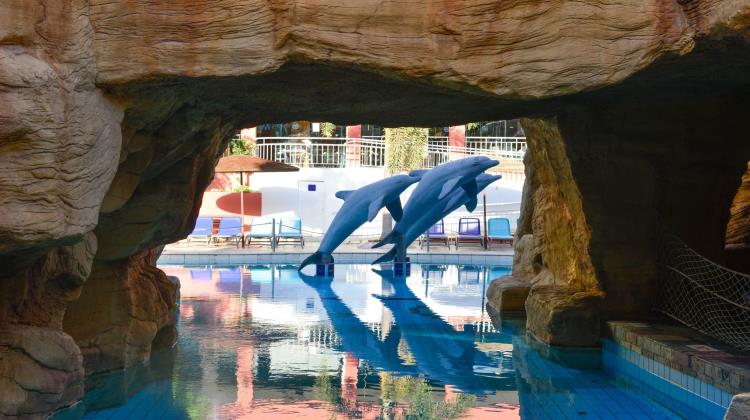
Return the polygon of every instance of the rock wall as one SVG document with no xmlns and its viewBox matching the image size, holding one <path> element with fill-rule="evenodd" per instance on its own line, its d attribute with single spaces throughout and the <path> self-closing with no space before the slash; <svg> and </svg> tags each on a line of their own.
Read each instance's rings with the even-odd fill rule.
<svg viewBox="0 0 750 420">
<path fill-rule="evenodd" d="M 65 317 L 64 330 L 73 337 L 80 347 L 86 373 L 91 374 L 122 368 L 145 361 L 154 347 L 170 346 L 176 337 L 174 308 L 179 284 L 154 266 L 159 253 L 155 251 L 146 251 L 123 260 L 111 262 L 97 261 L 79 299 L 69 305 Z"/>
<path fill-rule="evenodd" d="M 747 170 L 743 175 L 741 183 L 732 202 L 726 233 L 726 245 L 750 246 L 750 161 Z"/>
<path fill-rule="evenodd" d="M 152 347 L 168 341 L 173 288 L 152 264 L 160 246 L 185 236 L 192 228 L 202 193 L 232 129 L 259 123 L 304 119 L 428 126 L 522 116 L 530 117 L 531 166 L 540 175 L 527 192 L 535 205 L 525 205 L 519 244 L 525 241 L 532 253 L 522 260 L 539 284 L 604 297 L 605 316 L 643 316 L 654 293 L 653 234 L 659 218 L 708 255 L 721 259 L 729 204 L 748 160 L 741 127 L 750 70 L 748 35 L 750 1 L 679 2 L 660 0 L 633 2 L 447 2 L 428 0 L 409 2 L 322 0 L 41 1 L 8 0 L 0 4 L 0 339 L 2 382 L 0 414 L 43 415 L 80 399 L 83 359 L 88 373 L 120 367 L 145 359 Z M 13 364 L 20 360 L 51 376 L 37 384 L 27 382 Z M 97 321 L 98 300 L 111 302 L 111 316 Z M 84 353 L 82 358 L 62 329 L 75 336 Z M 105 324 L 115 327 L 127 340 L 107 332 Z M 39 342 L 57 343 L 39 354 Z"/>
</svg>

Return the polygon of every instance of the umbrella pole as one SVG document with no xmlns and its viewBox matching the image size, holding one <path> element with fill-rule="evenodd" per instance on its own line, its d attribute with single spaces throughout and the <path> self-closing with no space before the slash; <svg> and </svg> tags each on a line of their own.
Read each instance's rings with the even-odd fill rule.
<svg viewBox="0 0 750 420">
<path fill-rule="evenodd" d="M 241 200 L 241 230 L 240 228 L 242 247 L 245 248 L 244 235 L 244 224 L 245 220 L 244 207 L 244 174 L 241 170 L 240 175 L 240 182 L 241 186 L 240 190 Z"/>
</svg>

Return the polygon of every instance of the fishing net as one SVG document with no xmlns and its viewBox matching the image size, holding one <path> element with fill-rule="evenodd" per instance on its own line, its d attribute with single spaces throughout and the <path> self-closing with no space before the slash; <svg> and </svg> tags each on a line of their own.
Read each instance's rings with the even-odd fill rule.
<svg viewBox="0 0 750 420">
<path fill-rule="evenodd" d="M 659 249 L 659 264 L 661 292 L 659 310 L 670 317 L 705 334 L 744 350 L 750 350 L 750 275 L 743 274 L 718 265 L 700 255 L 675 236 L 670 234 L 664 234 L 661 239 Z"/>
</svg>

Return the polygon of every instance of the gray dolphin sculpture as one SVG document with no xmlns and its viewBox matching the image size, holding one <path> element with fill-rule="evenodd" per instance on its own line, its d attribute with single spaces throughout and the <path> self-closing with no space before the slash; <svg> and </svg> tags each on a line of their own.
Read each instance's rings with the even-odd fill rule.
<svg viewBox="0 0 750 420">
<path fill-rule="evenodd" d="M 473 156 L 442 164 L 430 170 L 412 171 L 412 175 L 422 175 L 422 179 L 404 207 L 404 218 L 407 226 L 412 224 L 420 217 L 423 210 L 437 201 L 442 199 L 455 189 L 460 187 L 464 189 L 470 198 L 466 208 L 473 211 L 477 204 L 476 199 L 477 192 L 475 178 L 484 171 L 499 164 L 499 162 L 484 156 Z"/>
<path fill-rule="evenodd" d="M 372 221 L 385 205 L 395 220 L 400 221 L 403 213 L 400 200 L 400 194 L 412 184 L 420 180 L 422 174 L 413 175 L 396 175 L 367 185 L 352 191 L 338 191 L 335 196 L 345 201 L 343 205 L 334 218 L 324 236 L 317 251 L 305 259 L 298 268 L 299 272 L 306 266 L 314 263 L 321 264 L 328 264 L 333 263 L 332 252 L 361 225 L 368 221 Z"/>
<path fill-rule="evenodd" d="M 434 224 L 444 217 L 468 202 L 471 199 L 464 189 L 460 188 L 454 190 L 447 196 L 420 212 L 421 216 L 417 221 L 410 225 L 402 225 L 404 219 L 396 224 L 392 232 L 382 240 L 373 246 L 375 248 L 390 243 L 394 244 L 393 248 L 372 263 L 375 264 L 392 260 L 397 256 L 404 258 L 406 248 Z M 483 173 L 476 177 L 477 193 L 481 191 L 494 182 L 501 178 L 499 175 L 495 176 Z"/>
</svg>

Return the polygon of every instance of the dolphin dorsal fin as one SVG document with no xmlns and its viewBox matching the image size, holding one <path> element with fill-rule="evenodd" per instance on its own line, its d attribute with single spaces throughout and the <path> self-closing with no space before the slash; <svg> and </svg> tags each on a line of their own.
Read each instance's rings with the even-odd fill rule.
<svg viewBox="0 0 750 420">
<path fill-rule="evenodd" d="M 473 212 L 476 208 L 478 204 L 478 201 L 476 196 L 474 196 L 470 199 L 465 204 L 466 209 L 470 212 Z"/>
<path fill-rule="evenodd" d="M 377 215 L 380 210 L 383 206 L 383 203 L 384 197 L 381 196 L 371 202 L 368 208 L 368 221 L 371 222 Z"/>
<path fill-rule="evenodd" d="M 338 198 L 345 201 L 353 192 L 352 190 L 342 190 L 337 192 L 336 191 L 335 196 Z"/>
<path fill-rule="evenodd" d="M 439 196 L 438 195 L 438 199 L 442 199 L 443 198 L 453 190 L 457 185 L 461 178 L 462 177 L 458 176 L 453 178 L 452 178 L 445 182 L 443 186 Z"/>
<path fill-rule="evenodd" d="M 403 215 L 403 211 L 400 200 L 401 199 L 397 198 L 389 203 L 386 203 L 386 207 L 396 222 L 400 221 Z"/>
</svg>

